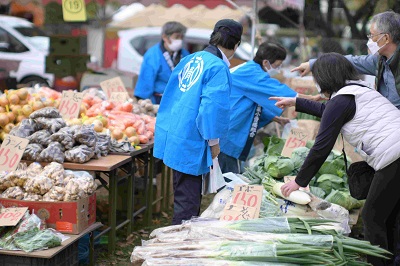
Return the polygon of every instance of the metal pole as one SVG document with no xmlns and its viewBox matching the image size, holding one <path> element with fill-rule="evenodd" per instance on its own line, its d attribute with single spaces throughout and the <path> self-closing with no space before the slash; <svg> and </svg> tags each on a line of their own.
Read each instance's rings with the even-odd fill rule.
<svg viewBox="0 0 400 266">
<path fill-rule="evenodd" d="M 251 53 L 251 59 L 255 58 L 254 57 L 255 42 L 256 28 L 256 21 L 258 11 L 257 8 L 257 0 L 253 0 L 253 13 L 251 18 L 252 22 L 251 35 L 251 44 L 252 48 Z"/>
</svg>

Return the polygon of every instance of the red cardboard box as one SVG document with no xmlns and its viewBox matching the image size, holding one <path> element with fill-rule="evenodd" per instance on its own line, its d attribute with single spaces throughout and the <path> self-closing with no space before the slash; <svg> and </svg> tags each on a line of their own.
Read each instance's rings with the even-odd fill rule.
<svg viewBox="0 0 400 266">
<path fill-rule="evenodd" d="M 45 220 L 48 227 L 53 228 L 60 232 L 70 234 L 79 234 L 84 230 L 95 222 L 96 218 L 96 193 L 88 197 L 80 199 L 76 201 L 66 202 L 56 202 L 34 201 L 29 201 L 19 200 L 0 198 L 0 202 L 3 206 L 8 207 L 16 206 L 17 207 L 28 207 L 31 214 L 33 212 L 41 218 Z"/>
</svg>

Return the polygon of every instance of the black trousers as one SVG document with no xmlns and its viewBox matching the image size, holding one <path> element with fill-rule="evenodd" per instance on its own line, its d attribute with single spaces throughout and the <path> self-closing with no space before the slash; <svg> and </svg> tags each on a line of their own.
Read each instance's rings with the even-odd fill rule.
<svg viewBox="0 0 400 266">
<path fill-rule="evenodd" d="M 378 245 L 382 248 L 386 249 L 393 253 L 395 249 L 394 242 L 396 218 L 400 211 L 400 158 L 386 167 L 376 172 L 373 180 L 363 209 L 362 216 L 364 227 L 364 233 L 366 240 L 370 241 L 372 245 Z M 378 265 L 391 265 L 394 260 L 386 260 L 369 256 L 367 261 L 375 266 Z"/>
<path fill-rule="evenodd" d="M 173 171 L 174 199 L 174 212 L 172 222 L 173 225 L 181 224 L 183 220 L 188 220 L 195 216 L 199 216 L 200 212 L 201 201 L 202 179 L 202 175 L 196 176 L 187 174 L 174 170 Z"/>
</svg>

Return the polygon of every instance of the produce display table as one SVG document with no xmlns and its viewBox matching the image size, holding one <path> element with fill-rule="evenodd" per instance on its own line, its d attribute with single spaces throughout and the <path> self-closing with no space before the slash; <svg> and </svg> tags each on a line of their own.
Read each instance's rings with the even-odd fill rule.
<svg viewBox="0 0 400 266">
<path fill-rule="evenodd" d="M 94 236 L 93 231 L 94 231 L 102 226 L 102 224 L 97 222 L 86 229 L 78 235 L 65 235 L 70 238 L 62 242 L 61 246 L 44 250 L 31 252 L 29 253 L 22 251 L 14 251 L 0 250 L 0 265 L 49 265 L 68 265 L 72 266 L 74 265 L 78 265 L 78 240 L 88 233 L 90 234 L 90 250 L 89 254 L 90 260 L 90 265 L 94 265 Z"/>
</svg>

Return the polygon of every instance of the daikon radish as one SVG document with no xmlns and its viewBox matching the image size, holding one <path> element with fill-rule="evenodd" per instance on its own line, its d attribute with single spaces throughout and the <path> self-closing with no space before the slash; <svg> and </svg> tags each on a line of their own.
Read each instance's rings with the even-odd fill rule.
<svg viewBox="0 0 400 266">
<path fill-rule="evenodd" d="M 273 185 L 273 192 L 277 195 L 283 198 L 293 202 L 299 204 L 305 205 L 311 202 L 311 197 L 305 192 L 298 190 L 291 192 L 289 196 L 287 197 L 284 196 L 281 191 L 281 187 L 285 184 L 281 182 L 277 182 L 277 183 Z"/>
</svg>

